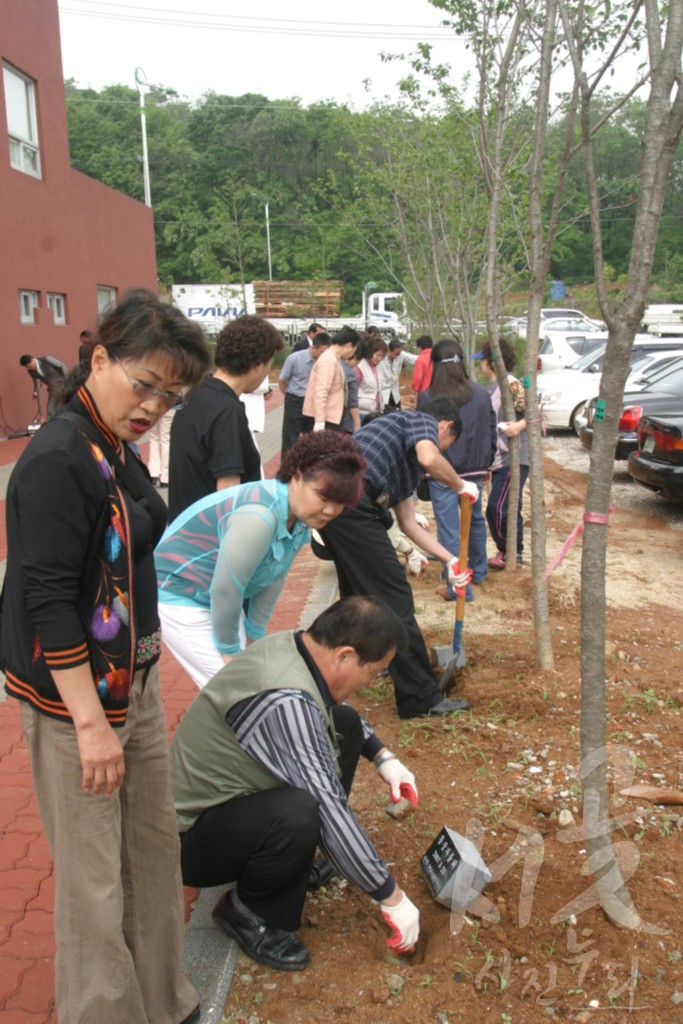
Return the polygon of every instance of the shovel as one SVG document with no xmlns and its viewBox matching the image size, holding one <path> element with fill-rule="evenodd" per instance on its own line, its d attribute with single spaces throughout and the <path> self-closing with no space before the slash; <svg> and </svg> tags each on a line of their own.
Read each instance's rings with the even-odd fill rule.
<svg viewBox="0 0 683 1024">
<path fill-rule="evenodd" d="M 454 683 L 456 674 L 467 664 L 466 652 L 462 642 L 462 636 L 466 603 L 465 588 L 456 597 L 455 624 L 454 628 L 452 654 L 445 665 L 439 683 L 440 691 L 445 694 Z M 458 558 L 461 570 L 468 565 L 468 556 L 471 513 L 471 503 L 468 495 L 462 495 L 460 499 L 460 538 Z"/>
</svg>

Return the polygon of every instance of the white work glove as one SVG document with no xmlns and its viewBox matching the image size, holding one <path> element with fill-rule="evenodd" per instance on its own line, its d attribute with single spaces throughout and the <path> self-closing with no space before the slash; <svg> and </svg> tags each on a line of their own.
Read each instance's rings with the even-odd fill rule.
<svg viewBox="0 0 683 1024">
<path fill-rule="evenodd" d="M 429 559 L 416 549 L 411 547 L 404 555 L 408 571 L 418 579 L 421 574 L 422 570 L 429 565 Z"/>
<path fill-rule="evenodd" d="M 472 568 L 467 568 L 461 572 L 458 558 L 453 557 L 446 565 L 447 575 L 447 581 L 456 591 L 461 590 L 467 586 L 471 581 L 472 577 Z"/>
<path fill-rule="evenodd" d="M 476 502 L 479 496 L 479 491 L 477 485 L 473 482 L 464 480 L 462 489 L 456 493 L 461 496 L 466 494 L 472 504 Z"/>
<path fill-rule="evenodd" d="M 378 762 L 375 766 L 378 773 L 382 779 L 390 788 L 390 795 L 393 802 L 397 803 L 404 797 L 417 808 L 418 802 L 418 795 L 414 776 L 390 751 L 384 751 L 378 757 Z"/>
<path fill-rule="evenodd" d="M 324 421 L 322 422 L 316 422 L 314 425 L 314 429 L 313 427 L 314 432 L 318 432 L 324 430 L 325 428 L 325 423 Z"/>
<path fill-rule="evenodd" d="M 411 952 L 419 937 L 419 911 L 404 892 L 400 901 L 396 906 L 388 906 L 384 903 L 380 904 L 384 920 L 392 930 L 392 936 L 386 940 L 386 945 L 397 952 Z"/>
<path fill-rule="evenodd" d="M 420 513 L 416 512 L 415 515 L 415 519 L 419 526 L 424 529 L 428 531 L 430 527 L 429 521 L 427 517 Z"/>
</svg>

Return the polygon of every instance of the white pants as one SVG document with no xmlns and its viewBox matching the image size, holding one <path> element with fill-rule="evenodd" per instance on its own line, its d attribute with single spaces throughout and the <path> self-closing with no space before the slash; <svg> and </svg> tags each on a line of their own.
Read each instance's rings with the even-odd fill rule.
<svg viewBox="0 0 683 1024">
<path fill-rule="evenodd" d="M 224 661 L 214 642 L 210 610 L 197 605 L 188 606 L 159 602 L 159 614 L 162 630 L 162 638 L 175 658 L 200 689 L 224 666 Z M 246 645 L 246 634 L 244 628 L 244 616 L 242 615 L 240 626 L 240 645 L 243 650 Z"/>
<path fill-rule="evenodd" d="M 168 484 L 168 472 L 170 445 L 170 431 L 176 409 L 171 409 L 161 416 L 153 428 L 149 431 L 147 436 L 150 445 L 148 467 L 150 475 L 164 484 Z"/>
</svg>

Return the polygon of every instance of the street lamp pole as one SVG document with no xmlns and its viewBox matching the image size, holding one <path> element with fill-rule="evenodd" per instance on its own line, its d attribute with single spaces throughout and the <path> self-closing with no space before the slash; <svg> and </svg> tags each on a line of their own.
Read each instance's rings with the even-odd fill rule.
<svg viewBox="0 0 683 1024">
<path fill-rule="evenodd" d="M 272 282 L 272 262 L 271 249 L 270 230 L 269 207 L 269 203 L 267 199 L 265 201 L 265 218 L 266 224 L 267 246 L 268 267 L 269 279 Z"/>
<path fill-rule="evenodd" d="M 140 109 L 143 155 L 142 153 L 143 171 L 144 193 L 144 202 L 147 207 L 151 207 L 151 193 L 146 124 L 145 101 L 145 91 L 148 87 L 146 76 L 144 70 L 139 67 L 135 69 L 135 80 L 140 99 Z"/>
</svg>

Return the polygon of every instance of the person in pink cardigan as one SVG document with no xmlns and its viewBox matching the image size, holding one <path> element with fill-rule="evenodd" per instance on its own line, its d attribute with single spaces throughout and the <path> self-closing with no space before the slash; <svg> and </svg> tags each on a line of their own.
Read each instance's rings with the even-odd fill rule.
<svg viewBox="0 0 683 1024">
<path fill-rule="evenodd" d="M 317 361 L 312 368 L 304 401 L 303 414 L 313 418 L 315 431 L 327 429 L 340 431 L 346 402 L 346 376 L 340 360 L 353 356 L 359 343 L 360 338 L 356 331 L 345 326 L 333 336 L 331 346 Z"/>
</svg>

